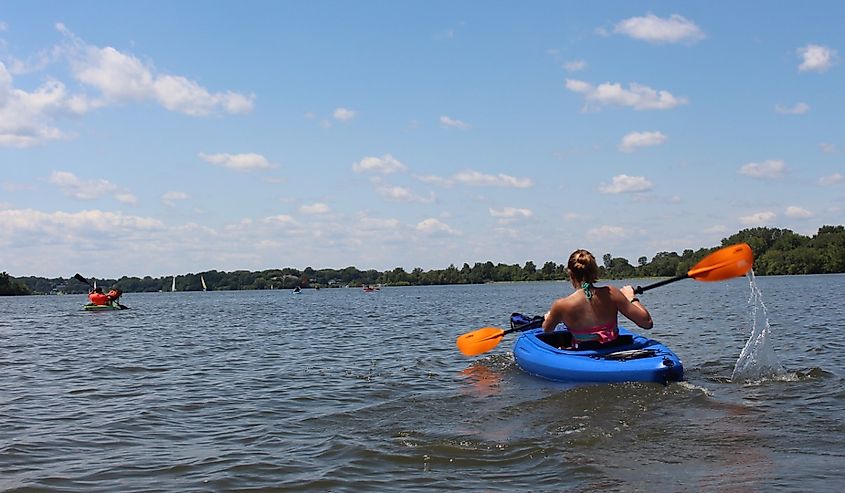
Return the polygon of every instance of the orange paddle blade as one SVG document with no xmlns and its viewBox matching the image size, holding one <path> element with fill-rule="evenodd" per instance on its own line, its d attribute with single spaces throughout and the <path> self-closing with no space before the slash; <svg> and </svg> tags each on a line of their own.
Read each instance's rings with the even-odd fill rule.
<svg viewBox="0 0 845 493">
<path fill-rule="evenodd" d="M 501 340 L 505 330 L 493 327 L 485 327 L 475 331 L 459 336 L 456 341 L 457 348 L 465 355 L 471 356 L 480 354 L 489 351 L 498 345 Z"/>
<path fill-rule="evenodd" d="M 708 282 L 719 281 L 744 275 L 752 268 L 753 262 L 753 255 L 750 246 L 744 242 L 719 249 L 703 259 L 688 271 L 687 275 L 699 281 L 704 281 Z"/>
</svg>

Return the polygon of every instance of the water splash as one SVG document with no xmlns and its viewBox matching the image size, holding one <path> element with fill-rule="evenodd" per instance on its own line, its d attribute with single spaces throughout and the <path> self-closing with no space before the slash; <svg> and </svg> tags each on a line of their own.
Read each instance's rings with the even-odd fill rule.
<svg viewBox="0 0 845 493">
<path fill-rule="evenodd" d="M 751 306 L 752 326 L 752 332 L 735 365 L 731 378 L 732 382 L 743 382 L 756 381 L 783 375 L 787 372 L 775 354 L 769 338 L 771 331 L 766 307 L 763 301 L 762 293 L 756 284 L 753 269 L 747 275 L 751 292 L 747 303 Z"/>
</svg>

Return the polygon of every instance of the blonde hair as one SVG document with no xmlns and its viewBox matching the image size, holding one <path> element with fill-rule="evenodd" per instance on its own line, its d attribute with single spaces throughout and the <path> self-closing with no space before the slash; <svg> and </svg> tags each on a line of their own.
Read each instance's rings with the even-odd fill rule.
<svg viewBox="0 0 845 493">
<path fill-rule="evenodd" d="M 579 283 L 587 282 L 592 283 L 598 279 L 598 267 L 594 256 L 589 251 L 582 249 L 577 249 L 570 255 L 567 267 L 571 276 Z"/>
</svg>

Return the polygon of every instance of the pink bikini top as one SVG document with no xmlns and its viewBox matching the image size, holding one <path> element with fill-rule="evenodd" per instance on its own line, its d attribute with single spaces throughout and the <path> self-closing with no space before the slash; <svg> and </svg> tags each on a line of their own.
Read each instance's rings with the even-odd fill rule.
<svg viewBox="0 0 845 493">
<path fill-rule="evenodd" d="M 596 341 L 602 344 L 610 342 L 618 338 L 619 334 L 617 324 L 615 321 L 595 326 L 591 328 L 577 330 L 572 328 L 568 328 L 569 332 L 572 334 L 574 343 L 591 341 Z"/>
</svg>

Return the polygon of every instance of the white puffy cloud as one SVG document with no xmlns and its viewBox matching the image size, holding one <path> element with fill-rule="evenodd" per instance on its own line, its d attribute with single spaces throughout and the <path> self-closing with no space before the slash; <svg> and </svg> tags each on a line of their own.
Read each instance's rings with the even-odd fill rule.
<svg viewBox="0 0 845 493">
<path fill-rule="evenodd" d="M 514 188 L 529 188 L 534 184 L 530 178 L 519 178 L 500 173 L 495 175 L 482 173 L 474 170 L 467 170 L 458 173 L 453 176 L 451 180 L 458 183 L 475 186 L 488 186 Z"/>
<path fill-rule="evenodd" d="M 0 61 L 0 146 L 15 147 L 28 147 L 54 140 L 74 137 L 59 129 L 55 122 L 60 116 L 81 115 L 110 104 L 130 102 L 153 101 L 170 110 L 194 116 L 203 116 L 220 111 L 230 113 L 245 113 L 252 110 L 255 97 L 234 92 L 211 92 L 197 83 L 182 76 L 157 73 L 152 65 L 143 63 L 137 58 L 111 47 L 99 47 L 86 44 L 60 23 L 55 26 L 66 37 L 63 44 L 26 61 L 10 58 L 11 71 Z M 80 92 L 70 92 L 65 83 L 52 76 L 43 77 L 44 82 L 36 89 L 29 91 L 15 88 L 11 73 L 22 74 L 44 69 L 53 61 L 68 61 L 74 78 L 84 86 L 98 90 L 100 94 L 96 98 Z"/>
<path fill-rule="evenodd" d="M 665 135 L 658 131 L 652 131 L 648 132 L 633 132 L 628 134 L 623 137 L 619 145 L 619 149 L 623 152 L 633 152 L 640 148 L 654 146 L 664 143 L 667 139 Z"/>
<path fill-rule="evenodd" d="M 605 240 L 620 239 L 628 237 L 630 235 L 630 231 L 622 227 L 607 225 L 603 225 L 586 231 L 586 236 L 591 240 L 595 241 L 600 240 Z"/>
<path fill-rule="evenodd" d="M 742 224 L 753 226 L 763 226 L 768 224 L 777 217 L 776 213 L 769 211 L 763 211 L 740 217 L 739 219 Z"/>
<path fill-rule="evenodd" d="M 824 72 L 831 68 L 838 60 L 838 55 L 837 51 L 825 46 L 813 44 L 809 44 L 796 50 L 803 60 L 797 69 L 802 72 L 807 71 Z"/>
<path fill-rule="evenodd" d="M 399 172 L 407 170 L 407 166 L 402 163 L 390 154 L 386 154 L 381 157 L 368 156 L 353 164 L 352 168 L 356 173 L 373 172 L 385 174 L 390 174 L 395 172 Z"/>
<path fill-rule="evenodd" d="M 644 16 L 629 18 L 621 21 L 614 26 L 614 32 L 628 36 L 632 38 L 657 44 L 662 43 L 693 42 L 703 39 L 706 35 L 695 23 L 675 13 L 668 18 L 660 18 L 650 13 Z"/>
<path fill-rule="evenodd" d="M 568 72 L 575 72 L 583 70 L 587 65 L 586 61 L 582 60 L 574 60 L 563 63 L 563 68 Z"/>
<path fill-rule="evenodd" d="M 590 220 L 590 216 L 574 212 L 567 212 L 564 216 L 564 220 L 568 222 L 577 221 L 586 221 Z"/>
<path fill-rule="evenodd" d="M 819 184 L 823 186 L 833 186 L 845 182 L 845 175 L 838 173 L 834 173 L 823 177 L 819 179 Z"/>
<path fill-rule="evenodd" d="M 57 29 L 65 35 L 68 41 L 63 50 L 70 60 L 73 73 L 77 80 L 100 91 L 106 101 L 114 103 L 149 100 L 157 102 L 167 109 L 193 116 L 204 116 L 220 111 L 234 114 L 250 112 L 253 108 L 255 96 L 230 91 L 222 92 L 211 92 L 196 82 L 183 76 L 158 73 L 151 64 L 146 64 L 137 58 L 109 46 L 103 48 L 87 44 L 77 37 L 62 24 L 57 24 Z"/>
<path fill-rule="evenodd" d="M 810 211 L 806 209 L 796 206 L 788 206 L 785 211 L 785 216 L 796 219 L 800 219 L 812 217 L 814 214 Z"/>
<path fill-rule="evenodd" d="M 464 130 L 470 128 L 470 125 L 460 120 L 452 118 L 448 116 L 441 116 L 439 120 L 442 125 L 448 127 L 456 128 Z"/>
<path fill-rule="evenodd" d="M 601 184 L 598 190 L 602 193 L 609 194 L 632 193 L 643 192 L 653 189 L 653 185 L 649 180 L 642 176 L 630 176 L 622 174 L 613 177 L 611 184 Z"/>
<path fill-rule="evenodd" d="M 450 180 L 451 179 L 433 175 L 413 175 L 414 178 L 422 182 L 426 183 L 445 187 L 449 187 L 454 185 L 454 181 Z"/>
<path fill-rule="evenodd" d="M 510 218 L 528 218 L 533 216 L 533 212 L 531 209 L 523 208 L 505 207 L 500 210 L 490 208 L 489 212 L 492 217 L 509 219 Z"/>
<path fill-rule="evenodd" d="M 740 166 L 739 173 L 748 176 L 756 178 L 773 179 L 781 178 L 787 169 L 786 164 L 781 160 L 767 160 L 760 163 L 753 162 Z"/>
<path fill-rule="evenodd" d="M 53 125 L 53 117 L 63 113 L 74 113 L 72 101 L 79 103 L 82 99 L 69 96 L 63 83 L 49 79 L 31 93 L 14 87 L 13 79 L 3 62 L 0 62 L 0 146 L 25 148 L 52 140 L 68 138 L 66 134 Z"/>
<path fill-rule="evenodd" d="M 566 79 L 565 83 L 565 87 L 570 90 L 574 92 L 581 93 L 589 93 L 593 89 L 591 84 L 587 83 L 587 82 L 575 79 Z"/>
<path fill-rule="evenodd" d="M 533 186 L 533 181 L 526 177 L 520 178 L 501 173 L 497 174 L 492 174 L 484 173 L 474 170 L 465 170 L 448 177 L 442 177 L 434 175 L 414 175 L 413 177 L 421 182 L 444 187 L 450 187 L 459 184 L 482 187 L 525 188 L 529 188 Z"/>
<path fill-rule="evenodd" d="M 416 225 L 415 229 L 423 233 L 435 235 L 460 235 L 459 231 L 455 230 L 448 225 L 435 218 L 428 218 L 421 221 Z"/>
<path fill-rule="evenodd" d="M 376 192 L 381 196 L 391 201 L 402 202 L 431 203 L 435 200 L 435 195 L 431 192 L 428 197 L 419 195 L 414 193 L 407 187 L 383 185 L 376 188 Z"/>
<path fill-rule="evenodd" d="M 780 104 L 775 105 L 775 110 L 777 113 L 784 114 L 797 115 L 806 113 L 810 110 L 810 106 L 802 102 L 800 102 L 790 107 Z"/>
<path fill-rule="evenodd" d="M 45 69 L 48 65 L 56 60 L 57 53 L 54 51 L 43 50 L 23 60 L 11 56 L 7 58 L 8 69 L 11 74 L 20 75 L 32 73 Z M 0 46 L 2 46 L 2 41 L 0 41 Z"/>
<path fill-rule="evenodd" d="M 387 219 L 375 218 L 364 215 L 359 215 L 357 224 L 356 225 L 356 229 L 370 231 L 390 231 L 400 227 L 401 226 L 400 222 L 396 219 L 391 218 Z"/>
<path fill-rule="evenodd" d="M 34 186 L 29 184 L 4 181 L 2 184 L 2 189 L 7 192 L 12 193 L 28 191 L 34 190 Z"/>
<path fill-rule="evenodd" d="M 136 197 L 132 194 L 128 192 L 119 192 L 112 195 L 116 200 L 122 203 L 130 205 L 136 205 L 138 201 Z"/>
<path fill-rule="evenodd" d="M 117 185 L 105 179 L 85 180 L 78 178 L 75 174 L 65 171 L 53 171 L 48 179 L 48 182 L 60 188 L 64 194 L 70 197 L 81 200 L 92 200 L 100 198 L 107 195 L 110 195 L 121 203 L 130 204 L 134 204 L 138 202 L 135 196 Z"/>
<path fill-rule="evenodd" d="M 636 83 L 630 83 L 627 90 L 619 83 L 605 83 L 595 86 L 587 82 L 573 79 L 567 79 L 565 84 L 566 88 L 574 92 L 585 95 L 585 110 L 595 106 L 609 106 L 607 105 L 630 107 L 636 110 L 662 110 L 674 108 L 688 102 L 685 97 L 677 97 L 665 90 L 656 90 L 644 85 Z"/>
<path fill-rule="evenodd" d="M 271 163 L 262 155 L 254 153 L 230 154 L 226 153 L 208 154 L 200 152 L 198 155 L 200 159 L 210 164 L 216 165 L 239 171 L 248 171 L 272 168 L 276 166 Z"/>
<path fill-rule="evenodd" d="M 305 214 L 317 215 L 322 214 L 326 214 L 331 211 L 330 207 L 326 203 L 316 202 L 318 203 L 303 205 L 299 207 L 299 211 Z"/>
<path fill-rule="evenodd" d="M 29 209 L 8 209 L 0 211 L 0 232 L 5 236 L 10 237 L 19 233 L 31 233 L 65 237 L 74 236 L 83 236 L 88 232 L 109 232 L 138 230 L 143 231 L 156 230 L 164 227 L 163 223 L 157 219 L 128 215 L 117 212 L 109 212 L 97 210 L 85 210 L 77 212 L 65 212 L 59 211 L 50 213 Z"/>
<path fill-rule="evenodd" d="M 270 216 L 263 218 L 262 222 L 267 224 L 286 225 L 298 225 L 297 221 L 290 215 L 280 214 L 281 215 Z"/>
<path fill-rule="evenodd" d="M 353 110 L 341 107 L 338 107 L 333 114 L 334 119 L 341 121 L 349 121 L 353 119 L 357 114 L 357 112 Z"/>
<path fill-rule="evenodd" d="M 171 207 L 175 206 L 176 201 L 185 200 L 189 198 L 188 194 L 184 192 L 174 191 L 168 191 L 161 196 L 161 202 L 167 206 Z"/>
</svg>

